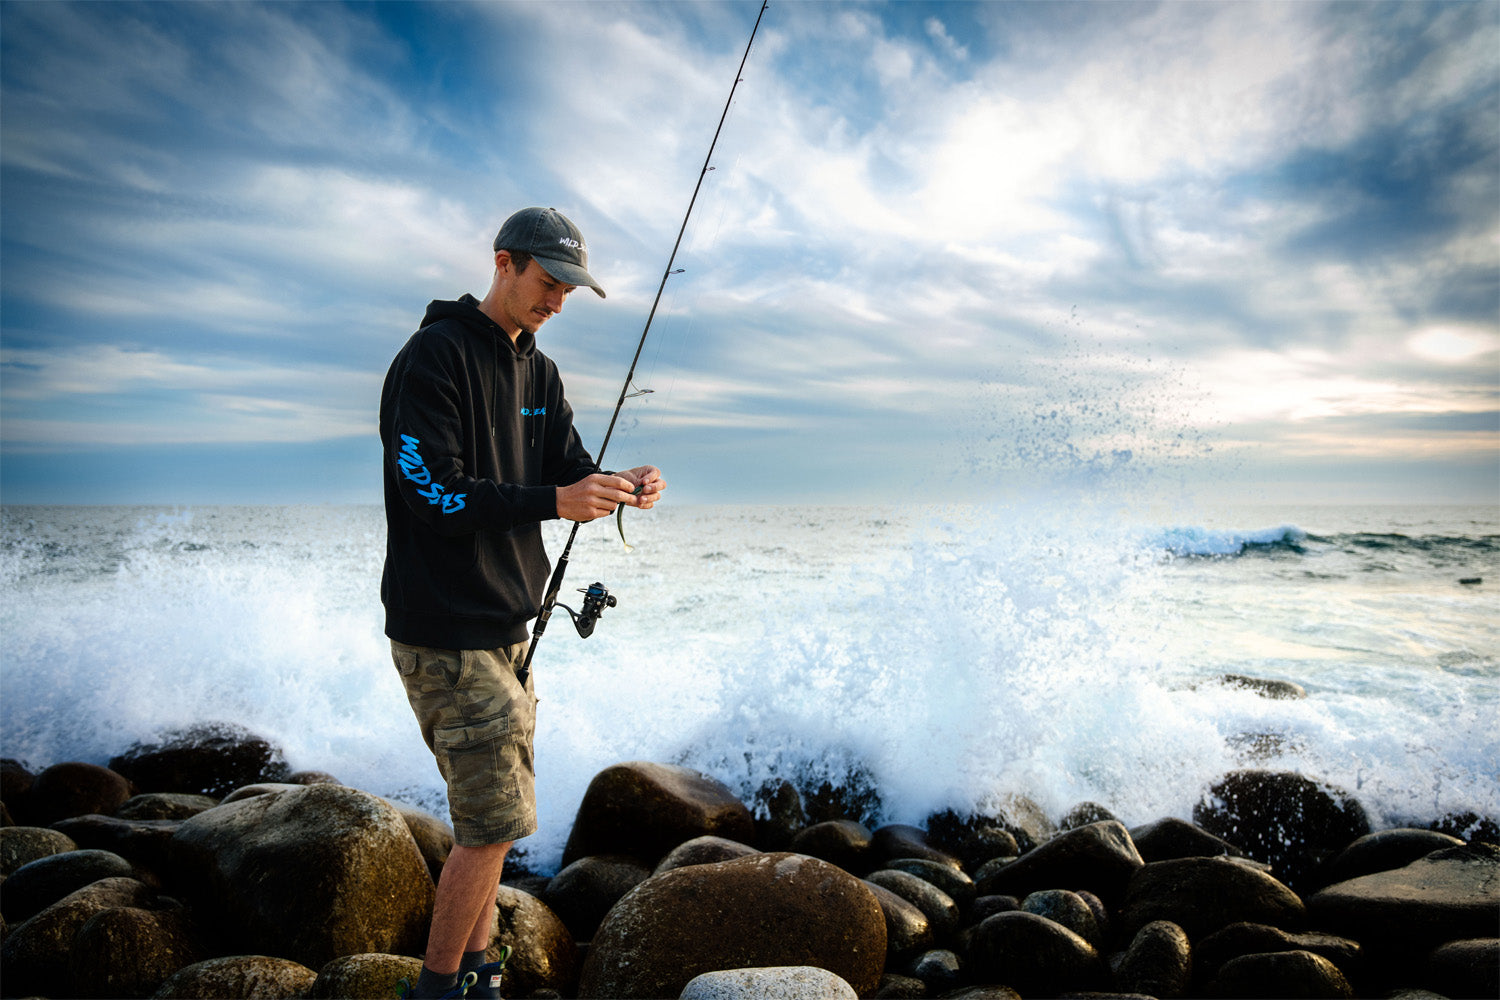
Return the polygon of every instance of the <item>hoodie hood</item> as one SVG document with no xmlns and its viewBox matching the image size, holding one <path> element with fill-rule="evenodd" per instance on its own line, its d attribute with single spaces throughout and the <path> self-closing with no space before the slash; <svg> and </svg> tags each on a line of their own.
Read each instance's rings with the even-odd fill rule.
<svg viewBox="0 0 1500 1000">
<path fill-rule="evenodd" d="M 429 303 L 420 325 L 422 329 L 442 321 L 455 320 L 476 331 L 492 336 L 517 358 L 530 359 L 536 352 L 536 339 L 533 333 L 523 329 L 513 342 L 508 333 L 481 310 L 479 300 L 470 294 L 466 293 L 456 300 L 435 300 Z"/>
</svg>

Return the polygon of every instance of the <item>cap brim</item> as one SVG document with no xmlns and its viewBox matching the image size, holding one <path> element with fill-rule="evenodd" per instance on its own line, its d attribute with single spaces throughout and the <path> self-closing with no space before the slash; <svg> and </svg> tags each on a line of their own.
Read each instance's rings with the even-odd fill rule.
<svg viewBox="0 0 1500 1000">
<path fill-rule="evenodd" d="M 606 297 L 605 292 L 585 269 L 573 263 L 545 257 L 533 255 L 534 259 L 542 266 L 545 271 L 555 279 L 574 286 L 586 286 L 592 288 L 601 299 Z"/>
</svg>

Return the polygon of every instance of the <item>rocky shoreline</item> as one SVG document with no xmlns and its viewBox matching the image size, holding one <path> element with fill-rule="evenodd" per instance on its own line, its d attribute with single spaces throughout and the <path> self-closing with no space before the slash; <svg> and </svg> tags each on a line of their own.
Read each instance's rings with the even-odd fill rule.
<svg viewBox="0 0 1500 1000">
<path fill-rule="evenodd" d="M 935 814 L 920 826 L 871 826 L 850 790 L 777 783 L 745 803 L 714 779 L 678 766 L 632 761 L 597 774 L 580 804 L 559 873 L 545 878 L 512 866 L 501 889 L 493 946 L 515 949 L 502 989 L 510 997 L 770 998 L 953 997 L 982 1000 L 1028 997 L 1500 997 L 1500 838 L 1493 817 L 1450 817 L 1428 829 L 1375 830 L 1353 796 L 1289 771 L 1232 771 L 1206 790 L 1191 822 L 1170 818 L 1128 829 L 1101 807 L 1084 802 L 1055 823 L 1022 796 L 980 815 Z M 453 843 L 446 823 L 313 772 L 291 773 L 268 742 L 229 727 L 207 727 L 131 748 L 105 765 L 63 762 L 34 774 L 22 761 L 0 761 L 1 993 L 4 997 L 388 998 L 418 968 L 437 877 Z"/>
</svg>

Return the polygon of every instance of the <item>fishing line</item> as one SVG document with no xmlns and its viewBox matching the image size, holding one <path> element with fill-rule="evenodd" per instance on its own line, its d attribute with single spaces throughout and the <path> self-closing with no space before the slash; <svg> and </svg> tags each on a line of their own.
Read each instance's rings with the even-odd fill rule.
<svg viewBox="0 0 1500 1000">
<path fill-rule="evenodd" d="M 768 5 L 768 0 L 763 0 L 703 165 L 633 357 L 596 460 L 601 466 L 625 400 L 653 391 L 633 388 L 633 379 L 645 342 L 669 277 L 682 271 L 674 269 L 675 260 L 704 179 L 713 168 L 710 163 L 743 73 L 757 31 Z M 580 636 L 585 638 L 591 635 L 598 618 L 605 608 L 616 606 L 616 598 L 599 582 L 579 590 L 585 595 L 581 612 L 559 604 L 557 598 L 568 564 L 571 550 L 582 522 L 574 522 L 563 551 L 558 558 L 533 630 L 531 641 L 518 677 L 524 687 L 536 648 L 555 607 L 561 607 L 568 612 Z"/>
</svg>

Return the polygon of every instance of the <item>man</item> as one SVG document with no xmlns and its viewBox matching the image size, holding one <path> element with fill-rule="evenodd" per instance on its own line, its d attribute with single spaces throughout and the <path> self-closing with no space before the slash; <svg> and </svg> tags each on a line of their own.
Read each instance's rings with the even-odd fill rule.
<svg viewBox="0 0 1500 1000">
<path fill-rule="evenodd" d="M 531 679 L 517 677 L 527 648 L 528 622 L 538 614 L 549 570 L 538 522 L 556 518 L 585 521 L 612 514 L 620 503 L 650 509 L 666 486 L 658 469 L 647 465 L 614 474 L 600 471 L 580 442 L 555 364 L 536 349 L 536 333 L 579 285 L 604 293 L 587 269 L 587 251 L 580 230 L 554 209 L 527 208 L 507 218 L 494 242 L 494 272 L 486 298 L 431 302 L 420 328 L 397 355 L 385 380 L 380 411 L 388 539 L 382 591 L 394 659 L 427 743 L 446 782 L 456 844 L 440 878 L 422 973 L 409 997 L 464 996 L 486 996 L 499 969 L 484 964 L 503 860 L 513 842 L 536 831 L 532 746 L 536 702 Z"/>
</svg>

